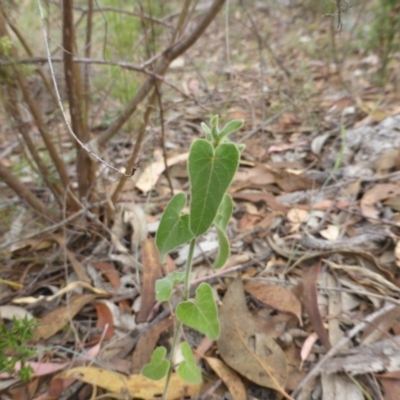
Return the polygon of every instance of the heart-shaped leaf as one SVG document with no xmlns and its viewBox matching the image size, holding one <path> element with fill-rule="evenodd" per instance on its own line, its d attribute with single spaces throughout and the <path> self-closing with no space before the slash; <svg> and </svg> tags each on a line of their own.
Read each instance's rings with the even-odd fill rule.
<svg viewBox="0 0 400 400">
<path fill-rule="evenodd" d="M 161 259 L 169 252 L 192 239 L 193 235 L 189 228 L 189 214 L 181 215 L 181 212 L 186 203 L 186 195 L 182 193 L 179 193 L 172 198 L 168 204 L 162 216 L 156 236 L 156 244 L 160 253 Z"/>
<path fill-rule="evenodd" d="M 230 252 L 230 245 L 229 240 L 226 234 L 226 229 L 233 210 L 233 204 L 232 197 L 228 194 L 226 192 L 221 203 L 214 221 L 217 230 L 219 245 L 218 252 L 213 265 L 213 268 L 221 268 L 226 262 L 229 256 Z"/>
<path fill-rule="evenodd" d="M 157 280 L 155 285 L 156 287 L 156 297 L 157 301 L 163 302 L 164 301 L 168 301 L 171 297 L 174 286 L 183 281 L 185 276 L 185 272 L 174 271 L 165 277 Z"/>
<path fill-rule="evenodd" d="M 191 188 L 190 221 L 189 226 L 195 237 L 199 236 L 206 232 L 210 227 L 216 215 L 224 195 L 231 183 L 239 164 L 240 153 L 237 146 L 232 143 L 223 143 L 214 149 L 213 145 L 205 139 L 199 139 L 192 144 L 189 156 L 188 165 Z"/>
<path fill-rule="evenodd" d="M 212 340 L 218 339 L 220 332 L 220 326 L 218 318 L 218 312 L 210 284 L 202 283 L 196 290 L 196 299 L 179 303 L 176 309 L 176 316 L 182 323 L 204 334 Z"/>
<path fill-rule="evenodd" d="M 153 380 L 159 380 L 166 376 L 169 370 L 170 366 L 170 362 L 165 359 L 166 353 L 167 351 L 165 347 L 157 347 L 152 354 L 150 363 L 145 365 L 142 369 L 141 373 L 146 377 Z"/>
<path fill-rule="evenodd" d="M 202 380 L 201 372 L 197 365 L 196 366 L 196 361 L 192 351 L 188 343 L 183 341 L 180 346 L 182 355 L 184 359 L 179 365 L 176 371 L 179 377 L 183 380 L 188 383 L 195 384 L 200 383 Z"/>
</svg>

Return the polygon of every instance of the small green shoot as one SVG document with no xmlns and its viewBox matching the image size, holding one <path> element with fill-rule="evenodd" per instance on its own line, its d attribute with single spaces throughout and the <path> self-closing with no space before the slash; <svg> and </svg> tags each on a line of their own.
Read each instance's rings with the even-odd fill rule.
<svg viewBox="0 0 400 400">
<path fill-rule="evenodd" d="M 170 201 L 163 214 L 156 236 L 156 244 L 162 260 L 167 253 L 190 241 L 185 273 L 175 272 L 156 282 L 156 296 L 158 301 L 167 301 L 171 298 L 174 287 L 183 281 L 184 285 L 183 298 L 176 308 L 177 323 L 169 360 L 172 361 L 172 356 L 180 340 L 182 324 L 190 327 L 204 334 L 212 340 L 218 339 L 220 332 L 220 326 L 217 307 L 211 286 L 206 283 L 200 284 L 196 291 L 195 299 L 189 300 L 190 279 L 193 257 L 196 240 L 214 225 L 218 236 L 219 248 L 213 267 L 220 268 L 226 263 L 230 253 L 230 245 L 226 231 L 233 209 L 233 200 L 227 192 L 239 165 L 240 154 L 244 149 L 244 145 L 231 142 L 227 137 L 242 127 L 244 121 L 238 120 L 231 121 L 220 130 L 218 116 L 214 116 L 208 126 L 202 122 L 201 126 L 207 139 L 198 139 L 191 145 L 188 161 L 188 168 L 190 184 L 190 205 L 188 213 L 183 213 L 187 198 L 181 193 L 174 196 Z M 201 383 L 201 374 L 189 344 L 182 342 L 181 349 L 184 360 L 176 369 L 177 374 L 188 383 Z M 165 359 L 166 350 L 157 348 L 154 352 L 150 363 L 143 368 L 142 373 L 149 377 L 154 376 L 160 377 L 166 366 Z M 171 369 L 169 365 L 163 398 L 165 398 L 171 374 Z"/>
</svg>

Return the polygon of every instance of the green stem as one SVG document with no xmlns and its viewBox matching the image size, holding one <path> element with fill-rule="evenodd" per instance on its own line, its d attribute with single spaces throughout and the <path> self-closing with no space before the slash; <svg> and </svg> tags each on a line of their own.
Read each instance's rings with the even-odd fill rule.
<svg viewBox="0 0 400 400">
<path fill-rule="evenodd" d="M 189 299 L 190 293 L 190 278 L 192 266 L 194 252 L 196 240 L 195 238 L 191 240 L 189 250 L 188 257 L 186 265 L 186 268 L 184 282 L 184 288 L 183 301 L 187 301 Z"/>
<path fill-rule="evenodd" d="M 173 358 L 175 351 L 177 345 L 180 337 L 180 333 L 182 325 L 182 323 L 178 320 L 176 324 L 175 329 L 172 345 L 169 358 L 170 364 L 170 368 L 169 368 L 166 380 L 162 397 L 162 400 L 165 400 L 169 385 L 171 377 L 172 371 Z M 192 239 L 190 243 L 189 252 L 186 264 L 185 276 L 184 281 L 184 288 L 183 301 L 188 301 L 190 294 L 190 278 L 196 239 Z"/>
</svg>

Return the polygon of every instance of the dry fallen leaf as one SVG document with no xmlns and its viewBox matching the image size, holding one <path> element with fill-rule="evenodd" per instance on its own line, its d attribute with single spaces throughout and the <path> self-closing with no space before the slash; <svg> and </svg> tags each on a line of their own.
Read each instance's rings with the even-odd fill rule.
<svg viewBox="0 0 400 400">
<path fill-rule="evenodd" d="M 162 157 L 160 159 L 149 165 L 146 168 L 140 176 L 135 186 L 145 194 L 152 189 L 157 182 L 160 176 L 165 170 L 165 163 Z M 187 160 L 189 153 L 185 153 L 172 157 L 167 160 L 167 164 L 169 167 L 177 163 Z"/>
<path fill-rule="evenodd" d="M 340 229 L 338 226 L 329 224 L 326 229 L 319 231 L 319 234 L 324 238 L 332 242 L 338 240 L 340 233 Z"/>
<path fill-rule="evenodd" d="M 400 186 L 394 184 L 388 183 L 383 184 L 379 184 L 373 187 L 365 193 L 361 200 L 360 204 L 361 212 L 365 217 L 369 218 L 378 219 L 379 215 L 376 205 L 377 202 L 396 196 L 400 194 Z"/>
<path fill-rule="evenodd" d="M 309 270 L 304 273 L 303 281 L 304 293 L 304 304 L 310 319 L 311 323 L 321 342 L 325 347 L 330 348 L 330 343 L 327 332 L 324 326 L 318 305 L 316 284 L 319 276 L 321 267 L 321 263 L 319 262 L 313 265 Z"/>
<path fill-rule="evenodd" d="M 272 388 L 278 391 L 287 398 L 291 398 L 285 393 L 284 388 L 287 374 L 285 357 L 283 352 L 273 339 L 264 334 L 256 332 L 254 320 L 249 313 L 247 309 L 242 281 L 237 278 L 230 286 L 223 300 L 223 304 L 220 310 L 221 335 L 217 342 L 219 351 L 224 361 L 232 368 L 248 379 L 261 386 Z"/>
<path fill-rule="evenodd" d="M 105 340 L 111 339 L 114 335 L 114 329 L 113 316 L 110 310 L 107 306 L 107 305 L 101 302 L 93 302 L 93 305 L 97 312 L 97 316 L 96 327 L 98 329 L 105 328 L 107 325 L 107 330 L 104 337 Z"/>
<path fill-rule="evenodd" d="M 317 183 L 313 182 L 309 180 L 303 176 L 289 172 L 285 170 L 281 169 L 282 170 L 271 170 L 272 173 L 275 179 L 276 184 L 280 187 L 280 189 L 287 193 L 295 192 L 297 191 L 306 190 L 317 187 Z"/>
<path fill-rule="evenodd" d="M 247 185 L 258 187 L 262 187 L 274 183 L 275 181 L 273 174 L 263 165 L 257 165 L 252 168 L 243 168 L 239 169 L 236 173 L 233 181 L 235 186 L 239 184 L 245 183 Z"/>
<path fill-rule="evenodd" d="M 162 332 L 169 328 L 172 323 L 172 319 L 168 318 L 160 321 L 156 324 L 149 328 L 139 339 L 135 347 L 132 357 L 132 373 L 139 373 L 144 365 L 150 362 L 152 353 L 155 348 L 160 336 Z"/>
<path fill-rule="evenodd" d="M 67 305 L 56 309 L 50 312 L 40 319 L 38 320 L 39 326 L 35 330 L 35 335 L 36 339 L 47 339 L 51 337 L 55 334 L 71 321 L 71 320 L 85 305 L 89 303 L 93 300 L 99 296 L 95 294 L 86 294 L 73 297 L 69 300 Z"/>
<path fill-rule="evenodd" d="M 90 367 L 77 367 L 64 372 L 60 377 L 67 378 L 72 378 L 100 387 L 118 395 L 129 396 L 146 400 L 159 400 L 162 396 L 165 384 L 165 378 L 157 381 L 148 379 L 142 375 L 132 375 L 128 377 L 124 375 L 100 368 Z M 200 389 L 202 384 L 188 384 L 181 380 L 176 374 L 172 374 L 168 391 L 165 397 L 166 400 L 176 400 L 185 397 L 190 398 L 196 396 Z"/>
<path fill-rule="evenodd" d="M 246 291 L 263 303 L 275 309 L 295 315 L 302 326 L 301 311 L 301 304 L 294 294 L 288 290 L 279 286 L 269 284 L 265 282 L 252 280 L 253 281 L 247 281 L 244 286 L 245 291 Z"/>
<path fill-rule="evenodd" d="M 133 203 L 119 203 L 113 217 L 113 224 L 111 228 L 111 240 L 118 251 L 124 253 L 128 253 L 131 251 L 135 251 L 139 245 L 147 236 L 148 231 L 146 217 L 142 207 Z M 128 249 L 123 242 L 124 238 L 130 234 L 130 248 Z"/>
<path fill-rule="evenodd" d="M 293 208 L 288 211 L 287 216 L 288 219 L 291 225 L 290 230 L 291 233 L 294 233 L 298 231 L 302 223 L 306 222 L 309 217 L 309 212 L 305 210 L 297 208 Z"/>
<path fill-rule="evenodd" d="M 219 359 L 209 357 L 205 357 L 207 362 L 214 371 L 223 381 L 227 387 L 231 395 L 233 400 L 246 400 L 247 396 L 245 387 L 242 381 L 238 375 Z"/>
<path fill-rule="evenodd" d="M 140 309 L 136 321 L 139 323 L 146 321 L 156 301 L 155 286 L 155 282 L 162 277 L 162 267 L 159 254 L 153 239 L 147 239 L 142 242 L 143 280 L 141 298 Z"/>
</svg>

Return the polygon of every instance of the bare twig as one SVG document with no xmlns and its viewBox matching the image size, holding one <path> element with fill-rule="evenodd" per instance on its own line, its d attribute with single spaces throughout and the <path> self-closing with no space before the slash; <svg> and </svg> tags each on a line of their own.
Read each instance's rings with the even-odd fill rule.
<svg viewBox="0 0 400 400">
<path fill-rule="evenodd" d="M 175 85 L 165 79 L 165 77 L 156 73 L 148 68 L 149 63 L 150 64 L 160 57 L 160 55 L 155 55 L 150 59 L 141 64 L 133 64 L 128 62 L 97 59 L 80 57 L 74 57 L 73 59 L 74 63 L 103 65 L 120 67 L 120 68 L 143 73 L 147 75 L 151 76 L 175 90 L 185 98 L 192 100 L 206 111 L 208 111 L 206 107 L 205 107 L 197 102 L 196 98 L 186 93 Z M 48 57 L 35 57 L 31 58 L 23 58 L 10 61 L 6 60 L 0 60 L 0 66 L 5 65 L 48 63 L 48 62 L 55 63 L 61 62 L 64 60 L 59 57 L 53 57 L 49 59 Z"/>
<path fill-rule="evenodd" d="M 30 57 L 34 57 L 34 54 L 31 48 L 18 28 L 8 17 L 7 13 L 1 8 L 2 6 L 0 2 L 0 8 L 2 9 L 3 15 L 11 29 L 14 33 L 27 53 Z M 44 72 L 41 67 L 37 67 L 36 70 L 40 76 L 46 88 L 51 96 L 54 103 L 57 104 L 57 99 L 54 90 Z"/>
<path fill-rule="evenodd" d="M 184 37 L 179 41 L 164 51 L 154 71 L 155 74 L 162 76 L 165 74 L 171 62 L 193 45 L 205 30 L 223 6 L 225 0 L 214 0 L 213 4 L 212 4 L 202 18 L 190 34 Z M 109 139 L 115 135 L 118 130 L 122 127 L 135 111 L 138 105 L 149 93 L 156 82 L 156 78 L 152 76 L 149 76 L 126 107 L 105 132 L 99 136 L 97 141 L 100 146 L 104 145 Z"/>
<path fill-rule="evenodd" d="M 92 12 L 102 12 L 100 13 L 109 12 L 114 12 L 116 13 L 128 15 L 140 18 L 143 18 L 153 22 L 167 27 L 168 28 L 172 28 L 172 26 L 163 20 L 154 17 L 150 15 L 144 14 L 140 12 L 131 11 L 118 8 L 114 7 L 107 7 L 103 6 L 105 7 L 94 8 L 93 7 Z M 86 8 L 78 6 L 74 6 L 74 10 L 80 11 L 84 13 L 89 13 L 90 11 L 90 7 Z"/>
<path fill-rule="evenodd" d="M 153 112 L 156 99 L 156 93 L 153 91 L 144 114 L 143 121 L 140 127 L 133 151 L 129 159 L 126 167 L 128 172 L 130 171 L 132 174 L 138 159 L 141 146 L 145 135 L 145 131 L 149 121 L 152 112 Z M 127 176 L 123 175 L 120 179 L 116 188 L 112 195 L 111 200 L 115 204 L 127 180 Z"/>
<path fill-rule="evenodd" d="M 29 189 L 5 167 L 0 163 L 0 177 L 19 197 L 25 201 L 36 211 L 47 218 L 52 221 L 57 221 L 57 217 L 51 213 L 47 206 Z"/>
<path fill-rule="evenodd" d="M 54 70 L 53 65 L 51 59 L 51 55 L 45 23 L 44 16 L 41 4 L 41 0 L 37 0 L 37 2 L 41 18 L 42 23 L 42 27 L 47 55 L 47 59 L 51 73 L 52 78 L 55 92 L 57 97 L 58 104 L 62 113 L 64 121 L 70 134 L 79 145 L 84 150 L 98 161 L 104 164 L 109 168 L 115 171 L 120 174 L 125 175 L 121 173 L 119 169 L 108 163 L 99 156 L 94 152 L 85 144 L 81 141 L 79 137 L 75 134 L 67 117 L 65 111 L 58 88 Z M 132 175 L 126 175 L 128 177 Z"/>
</svg>

